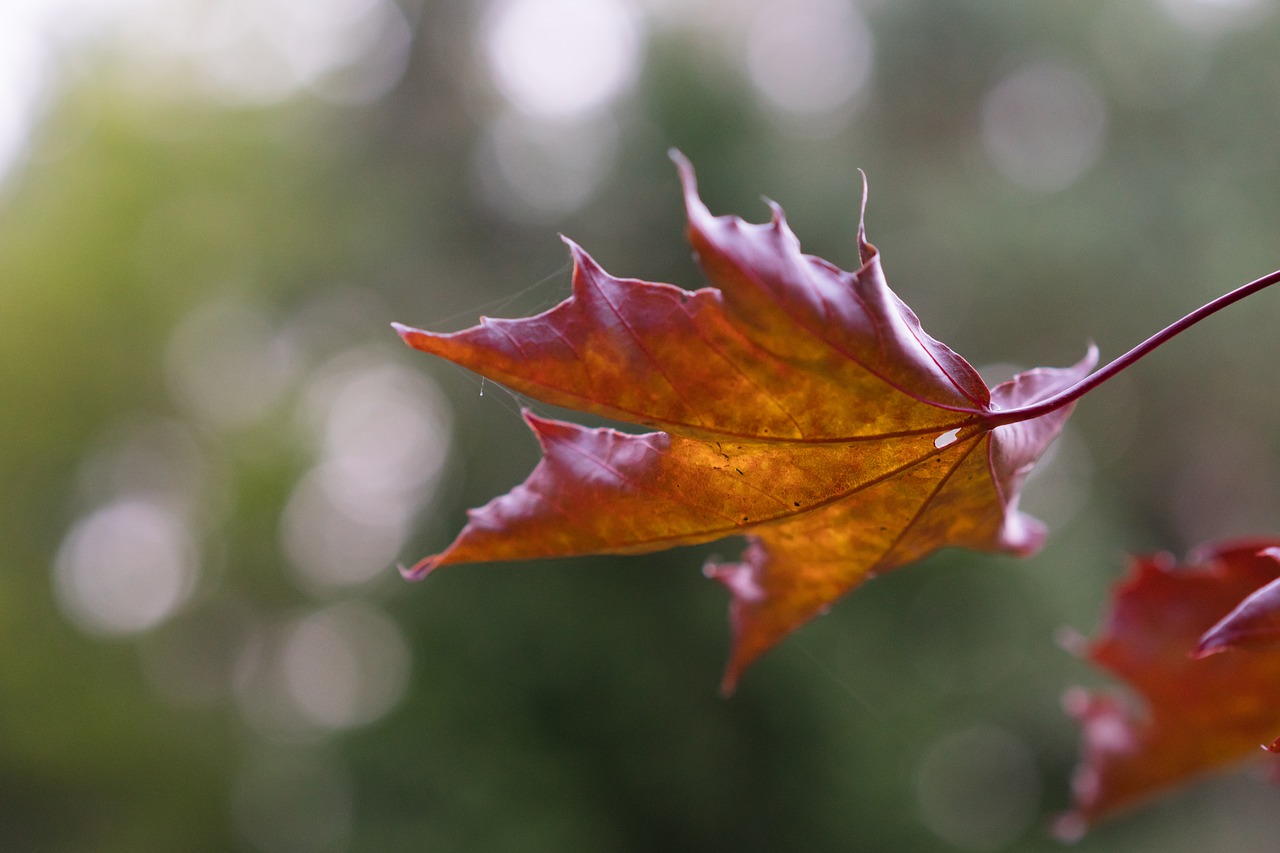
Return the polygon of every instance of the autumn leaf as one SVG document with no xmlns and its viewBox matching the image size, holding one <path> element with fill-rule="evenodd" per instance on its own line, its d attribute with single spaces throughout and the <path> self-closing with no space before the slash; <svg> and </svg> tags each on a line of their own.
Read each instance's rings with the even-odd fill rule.
<svg viewBox="0 0 1280 853">
<path fill-rule="evenodd" d="M 542 315 L 512 320 L 481 319 L 479 326 L 446 335 L 395 325 L 408 345 L 455 362 L 537 400 L 658 430 L 638 435 L 524 415 L 545 456 L 523 484 L 475 511 L 452 545 L 406 572 L 415 578 L 448 564 L 588 554 L 636 554 L 745 534 L 749 544 L 739 561 L 705 567 L 731 591 L 733 649 L 722 687 L 731 692 L 743 668 L 789 633 L 865 580 L 948 546 L 1027 555 L 1042 544 L 1044 528 L 1017 509 L 1019 491 L 1029 468 L 1061 430 L 1071 405 L 1059 405 L 1033 419 L 1018 413 L 1075 385 L 1094 365 L 1094 351 L 1072 368 L 1031 370 L 991 390 L 964 359 L 923 331 L 914 313 L 887 288 L 877 251 L 858 229 L 859 268 L 851 273 L 803 252 L 777 204 L 765 225 L 711 215 L 697 194 L 692 167 L 675 154 L 682 180 L 690 240 L 711 287 L 694 291 L 607 274 L 582 248 L 568 242 L 574 263 L 572 297 Z"/>
<path fill-rule="evenodd" d="M 1082 759 L 1073 780 L 1074 809 L 1058 821 L 1057 833 L 1064 838 L 1078 837 L 1091 824 L 1203 774 L 1235 764 L 1280 734 L 1280 652 L 1239 650 L 1209 657 L 1197 653 L 1202 635 L 1253 591 L 1274 582 L 1280 573 L 1280 563 L 1260 551 L 1277 543 L 1254 541 L 1205 546 L 1180 567 L 1166 554 L 1136 558 L 1130 576 L 1115 589 L 1110 613 L 1101 636 L 1081 651 L 1089 660 L 1116 675 L 1141 697 L 1139 703 L 1110 692 L 1069 691 L 1064 704 L 1082 726 Z"/>
</svg>

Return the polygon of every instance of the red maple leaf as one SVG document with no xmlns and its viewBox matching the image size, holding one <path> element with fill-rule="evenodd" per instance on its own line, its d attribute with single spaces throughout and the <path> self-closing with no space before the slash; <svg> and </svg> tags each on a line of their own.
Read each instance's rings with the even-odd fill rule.
<svg viewBox="0 0 1280 853">
<path fill-rule="evenodd" d="M 1244 650 L 1206 657 L 1201 637 L 1250 593 L 1274 582 L 1280 574 L 1280 563 L 1260 551 L 1277 543 L 1254 541 L 1205 546 L 1190 557 L 1186 567 L 1177 567 L 1167 554 L 1136 558 L 1130 576 L 1115 589 L 1110 613 L 1101 636 L 1082 650 L 1087 659 L 1117 675 L 1141 697 L 1138 704 L 1112 692 L 1092 693 L 1077 688 L 1066 695 L 1066 707 L 1082 726 L 1083 756 L 1074 778 L 1074 809 L 1058 821 L 1057 832 L 1065 838 L 1078 837 L 1091 823 L 1164 792 L 1199 775 L 1237 763 L 1280 734 L 1280 655 L 1274 650 Z"/>
<path fill-rule="evenodd" d="M 641 436 L 525 415 L 545 456 L 523 484 L 475 511 L 452 545 L 406 572 L 415 578 L 446 564 L 589 554 L 636 554 L 745 534 L 749 543 L 739 562 L 705 567 L 730 589 L 734 645 L 722 687 L 730 692 L 744 667 L 790 632 L 868 578 L 914 561 L 945 545 L 1026 555 L 1043 542 L 1043 526 L 1017 510 L 1020 487 L 1031 466 L 1061 429 L 1071 404 L 1045 404 L 1084 377 L 1096 361 L 1094 351 L 1070 369 L 1034 369 L 990 390 L 967 361 L 923 331 L 917 317 L 886 285 L 877 250 L 858 232 L 860 267 L 852 273 L 802 252 L 778 205 L 765 225 L 711 215 L 697 195 L 692 168 L 678 155 L 691 241 L 710 286 L 690 293 L 675 286 L 613 277 L 573 243 L 573 296 L 542 315 L 516 320 L 481 319 L 479 326 L 446 335 L 395 325 L 410 346 L 444 357 L 537 400 L 656 429 Z"/>
</svg>

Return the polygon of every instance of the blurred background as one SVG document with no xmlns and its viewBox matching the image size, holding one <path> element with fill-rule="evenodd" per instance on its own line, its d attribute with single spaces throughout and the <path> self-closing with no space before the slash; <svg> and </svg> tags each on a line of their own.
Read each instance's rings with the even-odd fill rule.
<svg viewBox="0 0 1280 853">
<path fill-rule="evenodd" d="M 669 146 L 692 157 L 711 210 L 765 220 L 763 194 L 782 203 L 806 250 L 853 267 L 861 166 L 871 182 L 866 224 L 894 288 L 933 333 L 998 381 L 1019 367 L 1074 363 L 1092 339 L 1108 360 L 1200 304 L 1280 265 L 1280 19 L 1275 0 L 1152 0 L 1058 3 L 868 0 L 0 0 L 0 850 L 499 851 L 1054 850 L 1046 826 L 1067 805 L 1077 734 L 1058 704 L 1067 685 L 1104 683 L 1054 640 L 1063 627 L 1091 635 L 1128 551 L 1185 550 L 1202 540 L 1280 531 L 1280 397 L 1274 390 L 1280 295 L 1262 295 L 1207 322 L 1085 400 L 1024 501 L 1053 528 L 1046 550 L 1028 561 L 950 552 L 872 582 L 756 664 L 732 700 L 716 694 L 728 639 L 725 592 L 698 572 L 707 554 L 736 555 L 739 541 L 654 555 L 453 568 L 411 586 L 393 568 L 441 549 L 475 507 L 524 479 L 538 455 L 509 392 L 402 346 L 391 320 L 442 331 L 546 309 L 569 294 L 566 233 L 614 273 L 696 287 Z M 1212 781 L 1094 831 L 1079 850 L 1274 850 L 1278 794 L 1250 771 Z"/>
</svg>

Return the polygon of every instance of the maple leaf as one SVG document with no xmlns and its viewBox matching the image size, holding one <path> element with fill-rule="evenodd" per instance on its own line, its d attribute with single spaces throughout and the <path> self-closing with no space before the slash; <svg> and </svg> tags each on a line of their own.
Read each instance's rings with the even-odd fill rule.
<svg viewBox="0 0 1280 853">
<path fill-rule="evenodd" d="M 1075 385 L 1096 362 L 1094 350 L 1072 368 L 1030 370 L 991 390 L 964 359 L 923 331 L 916 316 L 885 284 L 878 252 L 858 229 L 859 268 L 851 273 L 803 252 L 777 204 L 765 225 L 712 216 L 699 198 L 691 165 L 674 152 L 682 181 L 690 241 L 711 287 L 689 292 L 672 285 L 611 277 L 584 250 L 567 240 L 574 262 L 572 297 L 541 315 L 511 321 L 482 318 L 478 326 L 447 335 L 394 325 L 409 346 L 446 358 L 540 401 L 657 429 L 640 436 L 524 415 L 545 456 L 523 484 L 469 514 L 469 522 L 449 547 L 405 572 L 415 578 L 446 564 L 589 554 L 636 554 L 745 534 L 749 543 L 739 562 L 705 567 L 731 591 L 732 654 L 721 686 L 730 693 L 744 667 L 787 634 L 868 578 L 921 558 L 944 545 L 1026 555 L 1040 546 L 1044 527 L 1017 510 L 1019 488 L 1033 463 L 1059 432 L 1071 408 L 1064 404 L 1031 419 L 1016 414 Z"/>
<path fill-rule="evenodd" d="M 1280 653 L 1240 651 L 1205 657 L 1200 637 L 1251 592 L 1278 579 L 1280 563 L 1259 551 L 1276 543 L 1251 541 L 1210 545 L 1195 552 L 1181 568 L 1167 554 L 1136 558 L 1129 577 L 1117 586 L 1102 635 L 1081 651 L 1089 660 L 1118 676 L 1141 697 L 1141 705 L 1113 693 L 1092 693 L 1076 688 L 1066 694 L 1065 705 L 1082 726 L 1082 758 L 1073 780 L 1074 809 L 1059 820 L 1055 831 L 1064 838 L 1076 838 L 1091 824 L 1120 810 L 1131 807 L 1197 776 L 1239 762 L 1280 733 Z"/>
</svg>

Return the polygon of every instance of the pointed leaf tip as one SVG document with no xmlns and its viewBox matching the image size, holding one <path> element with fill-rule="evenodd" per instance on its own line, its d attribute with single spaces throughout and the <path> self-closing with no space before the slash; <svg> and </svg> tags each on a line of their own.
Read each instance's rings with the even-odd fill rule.
<svg viewBox="0 0 1280 853">
<path fill-rule="evenodd" d="M 669 150 L 669 156 L 676 165 L 685 203 L 687 217 L 692 220 L 697 213 L 703 216 L 710 216 L 710 212 L 702 201 L 698 192 L 696 174 L 691 161 L 675 148 Z"/>
<path fill-rule="evenodd" d="M 434 352 L 439 336 L 427 331 L 400 323 L 391 323 L 393 329 L 404 343 L 411 348 L 426 352 Z"/>
<path fill-rule="evenodd" d="M 423 580 L 431 571 L 435 566 L 436 558 L 427 558 L 411 567 L 407 567 L 402 563 L 397 563 L 396 567 L 402 578 L 408 581 L 415 582 Z"/>
<path fill-rule="evenodd" d="M 573 239 L 562 233 L 558 233 L 558 237 L 566 246 L 570 251 L 572 259 L 576 262 L 580 257 L 590 262 L 594 265 L 594 260 L 584 248 Z"/>
<path fill-rule="evenodd" d="M 875 248 L 866 240 L 865 216 L 869 193 L 869 188 L 867 176 L 864 170 L 857 168 L 861 181 L 861 198 L 859 208 L 859 216 L 856 234 L 860 262 L 864 265 L 870 262 L 876 253 Z"/>
<path fill-rule="evenodd" d="M 604 270 L 594 258 L 580 245 L 570 238 L 562 234 L 560 238 L 569 249 L 573 266 L 573 281 L 575 288 L 579 283 L 579 275 L 585 272 L 593 274 L 605 274 Z"/>
</svg>

